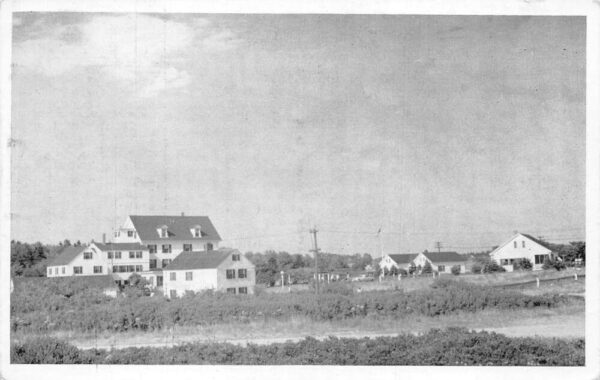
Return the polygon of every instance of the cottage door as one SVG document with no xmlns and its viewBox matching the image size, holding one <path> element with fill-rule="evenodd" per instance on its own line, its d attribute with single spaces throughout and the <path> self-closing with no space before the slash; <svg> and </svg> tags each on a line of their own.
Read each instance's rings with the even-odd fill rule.
<svg viewBox="0 0 600 380">
<path fill-rule="evenodd" d="M 157 287 L 159 287 L 163 286 L 163 276 L 157 276 Z"/>
</svg>

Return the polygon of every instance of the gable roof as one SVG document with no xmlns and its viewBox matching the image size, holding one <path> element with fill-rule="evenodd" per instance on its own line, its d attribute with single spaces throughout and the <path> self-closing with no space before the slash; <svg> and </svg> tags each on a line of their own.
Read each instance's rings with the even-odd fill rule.
<svg viewBox="0 0 600 380">
<path fill-rule="evenodd" d="M 411 262 L 418 254 L 419 253 L 410 253 L 408 254 L 390 254 L 386 255 L 388 256 L 397 264 L 406 264 Z"/>
<path fill-rule="evenodd" d="M 526 237 L 538 244 L 545 248 L 546 248 L 552 251 L 553 250 L 549 245 L 549 244 L 534 237 L 528 234 L 520 233 L 521 235 Z"/>
<path fill-rule="evenodd" d="M 65 246 L 58 252 L 58 256 L 57 256 L 46 266 L 57 266 L 68 265 L 72 261 L 82 252 L 88 247 L 85 246 Z"/>
<path fill-rule="evenodd" d="M 227 250 L 219 249 L 221 250 L 209 251 L 200 251 L 182 252 L 163 270 L 175 270 L 198 269 L 211 269 L 216 268 L 232 253 L 240 253 L 236 250 Z"/>
<path fill-rule="evenodd" d="M 141 240 L 216 240 L 220 241 L 221 239 L 218 233 L 210 220 L 207 216 L 160 216 L 138 215 L 131 215 L 130 218 Z M 160 238 L 156 230 L 163 226 L 167 226 L 168 234 L 168 238 Z M 194 227 L 200 225 L 201 233 L 201 238 L 194 238 L 191 231 Z"/>
<path fill-rule="evenodd" d="M 448 251 L 446 252 L 423 252 L 423 256 L 424 255 L 432 262 L 463 262 L 467 261 L 467 258 L 453 251 Z"/>
<path fill-rule="evenodd" d="M 121 251 L 136 250 L 148 250 L 148 248 L 138 243 L 98 243 L 94 242 L 93 244 L 97 247 L 102 251 L 118 251 L 123 250 Z"/>
</svg>

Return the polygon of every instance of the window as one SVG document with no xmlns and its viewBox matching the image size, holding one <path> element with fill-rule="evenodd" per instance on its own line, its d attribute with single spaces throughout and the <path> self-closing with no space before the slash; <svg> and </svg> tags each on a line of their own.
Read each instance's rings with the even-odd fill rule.
<svg viewBox="0 0 600 380">
<path fill-rule="evenodd" d="M 507 259 L 501 259 L 500 262 L 501 260 L 501 265 L 507 265 L 509 264 L 509 260 Z"/>
<path fill-rule="evenodd" d="M 157 267 L 157 260 L 155 259 L 150 259 L 149 262 L 149 268 L 152 269 L 156 269 Z"/>
<path fill-rule="evenodd" d="M 129 253 L 129 258 L 131 259 L 135 258 L 135 252 L 131 251 Z"/>
<path fill-rule="evenodd" d="M 134 272 L 135 270 L 135 266 L 133 265 L 128 265 L 127 268 L 127 272 Z"/>
<path fill-rule="evenodd" d="M 64 274 L 65 274 L 65 267 L 62 267 L 61 273 Z"/>
<path fill-rule="evenodd" d="M 247 294 L 247 287 L 241 287 L 238 289 L 238 293 L 241 294 Z"/>
<path fill-rule="evenodd" d="M 200 238 L 201 236 L 201 230 L 199 226 L 198 226 L 194 228 L 194 237 L 196 238 Z"/>
<path fill-rule="evenodd" d="M 172 281 L 176 281 L 176 272 L 171 272 L 170 275 L 170 280 Z"/>
<path fill-rule="evenodd" d="M 94 266 L 93 271 L 95 274 L 102 273 L 102 266 Z"/>
<path fill-rule="evenodd" d="M 93 257 L 93 256 L 92 252 L 84 252 L 84 256 L 82 257 L 86 260 L 94 258 Z"/>
<path fill-rule="evenodd" d="M 513 244 L 514 244 L 514 248 L 517 248 L 517 241 L 514 241 Z"/>
<path fill-rule="evenodd" d="M 161 238 L 167 238 L 168 236 L 168 231 L 166 226 L 162 226 L 164 227 L 161 227 Z"/>
<path fill-rule="evenodd" d="M 163 244 L 162 247 L 162 253 L 171 253 L 171 245 L 169 244 Z"/>
<path fill-rule="evenodd" d="M 107 252 L 107 258 L 109 259 L 113 259 L 113 252 L 109 252 L 111 251 Z"/>
<path fill-rule="evenodd" d="M 525 241 L 522 241 L 522 248 L 525 248 Z"/>
<path fill-rule="evenodd" d="M 127 235 L 128 237 L 132 237 L 134 236 L 134 232 L 132 231 L 127 231 Z"/>
<path fill-rule="evenodd" d="M 438 268 L 438 272 L 445 272 L 445 265 L 439 265 Z"/>
<path fill-rule="evenodd" d="M 141 251 L 136 251 L 135 253 L 135 257 L 138 258 L 143 258 L 143 252 Z"/>
<path fill-rule="evenodd" d="M 247 278 L 247 270 L 245 269 L 239 269 L 238 272 L 238 278 Z"/>
<path fill-rule="evenodd" d="M 183 251 L 190 252 L 188 251 L 192 251 L 192 244 L 183 244 Z"/>
<path fill-rule="evenodd" d="M 229 279 L 234 279 L 235 277 L 235 269 L 227 269 L 226 272 L 226 278 Z"/>
<path fill-rule="evenodd" d="M 545 260 L 548 256 L 549 255 L 535 255 L 534 260 L 535 258 L 535 264 L 543 264 Z"/>
<path fill-rule="evenodd" d="M 163 259 L 162 262 L 162 268 L 164 268 L 170 264 L 171 263 L 171 259 Z"/>
<path fill-rule="evenodd" d="M 143 266 L 141 265 L 135 265 L 135 272 L 142 272 L 143 270 Z"/>
<path fill-rule="evenodd" d="M 176 290 L 170 290 L 170 298 L 177 298 L 177 295 Z"/>
<path fill-rule="evenodd" d="M 193 272 L 186 272 L 186 281 L 192 281 L 193 279 Z"/>
<path fill-rule="evenodd" d="M 118 273 L 118 266 L 112 266 L 112 272 L 114 273 Z"/>
<path fill-rule="evenodd" d="M 232 261 L 240 261 L 240 254 L 232 254 Z"/>
<path fill-rule="evenodd" d="M 148 245 L 149 251 L 149 253 L 153 254 L 157 253 L 157 245 Z"/>
<path fill-rule="evenodd" d="M 76 266 L 74 267 L 73 268 L 73 273 L 76 274 L 82 274 L 82 267 L 80 266 Z"/>
<path fill-rule="evenodd" d="M 207 243 L 206 246 L 206 251 L 212 251 L 213 249 L 213 244 L 211 243 Z"/>
<path fill-rule="evenodd" d="M 55 270 L 55 275 L 58 275 L 58 267 L 56 267 Z"/>
<path fill-rule="evenodd" d="M 227 293 L 236 294 L 236 288 L 228 288 L 226 289 Z"/>
<path fill-rule="evenodd" d="M 115 259 L 121 259 L 121 252 L 119 251 L 115 252 L 114 255 Z"/>
<path fill-rule="evenodd" d="M 48 275 L 52 275 L 52 268 L 48 268 Z"/>
</svg>

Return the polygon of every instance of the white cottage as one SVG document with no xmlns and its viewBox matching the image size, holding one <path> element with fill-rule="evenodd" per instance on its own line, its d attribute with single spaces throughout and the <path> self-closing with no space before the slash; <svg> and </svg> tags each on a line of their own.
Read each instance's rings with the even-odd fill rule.
<svg viewBox="0 0 600 380">
<path fill-rule="evenodd" d="M 203 252 L 181 252 L 163 271 L 164 294 L 170 298 L 182 296 L 188 291 L 195 292 L 207 290 L 223 291 L 234 294 L 253 294 L 255 283 L 255 266 L 237 250 L 231 249 L 220 249 L 215 251 Z"/>
<path fill-rule="evenodd" d="M 516 261 L 525 258 L 529 260 L 533 265 L 533 270 L 538 270 L 542 269 L 543 264 L 546 258 L 556 259 L 556 255 L 548 244 L 527 234 L 517 233 L 515 235 L 490 253 L 490 258 L 502 266 L 508 271 L 512 271 L 513 267 L 512 264 Z"/>
<path fill-rule="evenodd" d="M 429 262 L 433 271 L 439 274 L 444 273 L 451 273 L 452 267 L 456 266 L 460 268 L 460 273 L 466 273 L 466 265 L 467 258 L 464 256 L 452 251 L 446 252 L 432 252 L 424 251 L 416 256 L 412 261 L 415 265 L 417 267 L 423 268 L 427 262 Z"/>
</svg>

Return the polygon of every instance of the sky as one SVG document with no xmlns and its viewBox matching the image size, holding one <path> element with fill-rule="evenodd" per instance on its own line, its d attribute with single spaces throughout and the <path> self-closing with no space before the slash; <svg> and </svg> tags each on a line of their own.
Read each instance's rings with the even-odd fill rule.
<svg viewBox="0 0 600 380">
<path fill-rule="evenodd" d="M 83 13 L 15 13 L 13 21 L 11 238 L 24 241 L 98 240 L 114 231 L 129 214 L 208 215 L 224 240 L 222 245 L 246 251 L 281 250 L 306 254 L 313 244 L 307 229 L 317 226 L 319 248 L 332 253 L 396 253 L 432 250 L 438 240 L 447 250 L 478 251 L 503 243 L 517 230 L 561 242 L 585 237 L 585 17 L 352 15 L 140 14 Z"/>
</svg>

